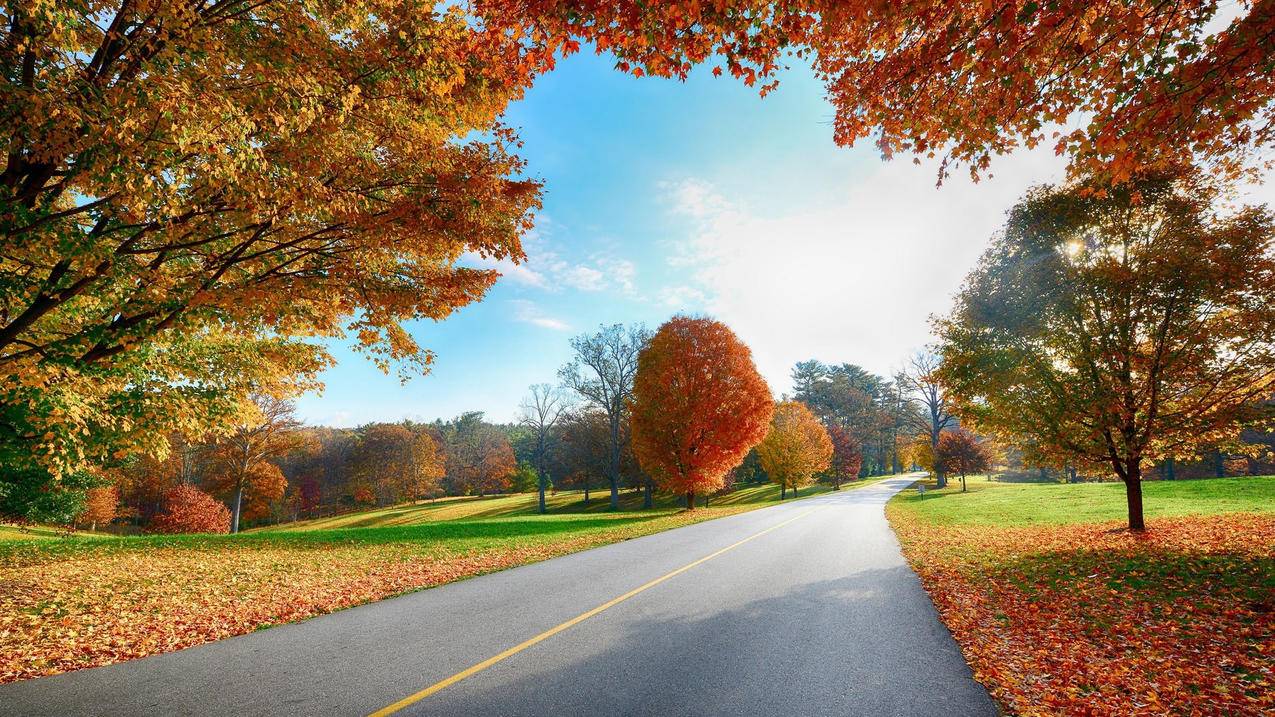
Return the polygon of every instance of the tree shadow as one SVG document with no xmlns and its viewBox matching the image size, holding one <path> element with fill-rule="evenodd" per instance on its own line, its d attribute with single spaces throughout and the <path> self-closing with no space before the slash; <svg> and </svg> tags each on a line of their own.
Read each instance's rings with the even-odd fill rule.
<svg viewBox="0 0 1275 717">
<path fill-rule="evenodd" d="M 587 621 L 472 678 L 429 698 L 417 712 L 424 714 L 579 715 L 727 715 L 750 714 L 803 715 L 997 715 L 996 708 L 981 685 L 975 682 L 957 647 L 911 571 L 903 565 L 857 572 L 839 579 L 798 584 L 781 594 L 720 607 L 700 602 L 710 592 L 688 575 Z"/>
</svg>

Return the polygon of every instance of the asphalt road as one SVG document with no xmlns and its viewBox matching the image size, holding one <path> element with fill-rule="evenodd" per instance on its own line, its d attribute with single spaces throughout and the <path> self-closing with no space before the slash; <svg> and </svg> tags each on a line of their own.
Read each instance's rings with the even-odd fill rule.
<svg viewBox="0 0 1275 717">
<path fill-rule="evenodd" d="M 165 655 L 0 687 L 0 713 L 7 715 L 263 714 L 362 715 L 373 713 L 709 555 L 717 554 L 401 709 L 401 715 L 940 715 L 996 715 L 996 708 L 970 671 L 903 557 L 883 515 L 883 503 L 911 479 L 891 479 L 870 487 L 829 494 L 681 528 Z"/>
</svg>

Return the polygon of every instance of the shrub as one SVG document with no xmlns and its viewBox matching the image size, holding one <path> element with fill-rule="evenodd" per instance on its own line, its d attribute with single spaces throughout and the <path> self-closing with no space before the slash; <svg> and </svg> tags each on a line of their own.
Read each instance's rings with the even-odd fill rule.
<svg viewBox="0 0 1275 717">
<path fill-rule="evenodd" d="M 166 533 L 229 533 L 230 513 L 225 506 L 210 495 L 190 485 L 178 485 L 165 493 L 160 514 L 149 527 L 153 532 Z"/>
</svg>

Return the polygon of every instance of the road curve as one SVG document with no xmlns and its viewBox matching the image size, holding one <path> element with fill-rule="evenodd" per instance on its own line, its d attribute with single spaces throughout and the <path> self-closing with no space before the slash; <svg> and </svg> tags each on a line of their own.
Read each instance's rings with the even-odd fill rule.
<svg viewBox="0 0 1275 717">
<path fill-rule="evenodd" d="M 913 479 L 898 477 L 864 488 L 828 494 L 676 529 L 169 654 L 0 687 L 0 715 L 270 714 L 366 715 L 385 708 L 645 586 L 635 593 L 401 709 L 400 715 L 982 715 L 997 715 L 905 561 L 883 515 L 883 504 Z"/>
</svg>

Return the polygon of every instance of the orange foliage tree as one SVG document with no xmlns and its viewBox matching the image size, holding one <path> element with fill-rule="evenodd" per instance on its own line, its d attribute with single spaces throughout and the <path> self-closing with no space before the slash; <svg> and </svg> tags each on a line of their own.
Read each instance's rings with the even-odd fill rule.
<svg viewBox="0 0 1275 717">
<path fill-rule="evenodd" d="M 246 499 L 251 510 L 250 519 L 264 517 L 271 501 L 281 497 L 288 486 L 281 472 L 269 459 L 282 457 L 304 443 L 305 437 L 298 429 L 301 424 L 295 419 L 293 405 L 285 400 L 269 396 L 257 396 L 255 400 L 258 410 L 253 419 L 237 426 L 233 433 L 218 440 L 214 447 L 210 480 L 214 490 L 227 496 L 231 505 L 230 532 L 238 532 Z"/>
<path fill-rule="evenodd" d="M 773 481 L 781 485 L 781 498 L 786 497 L 787 490 L 791 488 L 796 496 L 799 486 L 809 484 L 814 474 L 827 469 L 831 463 L 834 447 L 828 432 L 806 405 L 795 401 L 784 401 L 775 408 L 769 431 L 756 449 L 763 469 Z"/>
<path fill-rule="evenodd" d="M 155 519 L 150 527 L 152 531 L 162 533 L 228 533 L 230 528 L 230 512 L 225 505 L 208 494 L 190 485 L 182 484 L 174 487 L 165 494 L 159 516 Z"/>
<path fill-rule="evenodd" d="M 457 264 L 464 254 L 522 259 L 521 237 L 539 200 L 539 185 L 520 178 L 523 167 L 497 117 L 543 64 L 520 38 L 476 24 L 459 9 L 413 0 L 378 0 L 309 4 L 290 2 L 92 2 L 79 3 L 5 2 L 0 54 L 5 159 L 0 162 L 0 440 L 5 473 L 42 470 L 57 478 L 122 452 L 163 452 L 169 430 L 197 435 L 241 420 L 252 392 L 307 385 L 328 359 L 313 337 L 349 335 L 381 364 L 423 370 L 432 358 L 401 325 L 406 320 L 439 319 L 484 295 L 498 273 Z"/>
<path fill-rule="evenodd" d="M 87 492 L 87 496 L 84 507 L 77 519 L 77 524 L 88 523 L 91 531 L 95 531 L 98 523 L 107 524 L 116 518 L 120 495 L 118 486 L 113 484 L 91 488 Z"/>
<path fill-rule="evenodd" d="M 718 2 L 607 0 L 475 0 L 490 24 L 518 25 L 541 39 L 563 34 L 594 40 L 598 51 L 616 54 L 619 70 L 684 79 L 695 64 L 720 60 L 729 74 L 768 92 L 791 54 L 807 60 L 827 86 L 835 110 L 834 137 L 842 145 L 873 135 L 884 155 L 910 152 L 968 164 L 972 172 L 986 168 L 994 155 L 1048 141 L 1077 158 L 1074 167 L 1126 179 L 1138 165 L 1196 157 L 1230 166 L 1275 141 L 1275 74 L 1269 70 L 1275 57 L 1275 0 L 1250 0 L 1230 7 L 1210 0 L 1164 3 L 1151 0 L 1013 0 L 991 3 L 980 0 L 726 0 Z M 1069 131 L 1060 126 L 1070 118 L 1080 118 L 1079 127 Z"/>
<path fill-rule="evenodd" d="M 834 490 L 839 490 L 842 481 L 853 481 L 858 477 L 862 461 L 862 454 L 858 445 L 853 436 L 843 428 L 835 423 L 825 427 L 832 446 L 832 457 L 828 471 L 832 481 Z"/>
<path fill-rule="evenodd" d="M 658 329 L 639 357 L 631 405 L 631 429 L 633 450 L 642 468 L 664 489 L 686 494 L 687 508 L 693 510 L 696 493 L 710 493 L 721 487 L 725 473 L 740 464 L 747 452 L 764 437 L 774 407 L 770 390 L 753 363 L 751 352 L 725 324 L 706 318 L 674 317 Z"/>
</svg>

